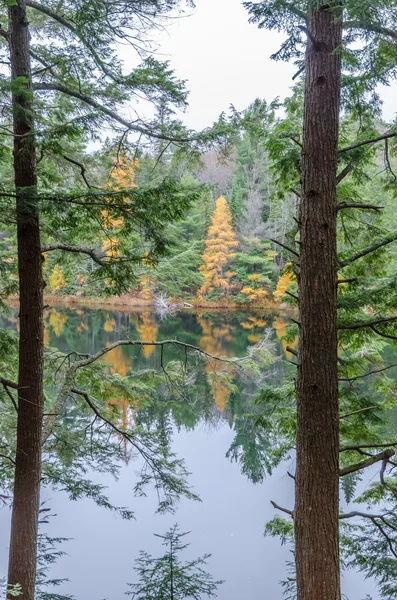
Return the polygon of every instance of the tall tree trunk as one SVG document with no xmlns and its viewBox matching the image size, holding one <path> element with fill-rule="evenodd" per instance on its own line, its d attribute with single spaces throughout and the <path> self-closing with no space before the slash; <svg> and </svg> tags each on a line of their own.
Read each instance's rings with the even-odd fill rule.
<svg viewBox="0 0 397 600">
<path fill-rule="evenodd" d="M 340 47 L 342 29 L 341 14 L 335 14 L 336 2 L 319 7 L 319 3 L 312 1 L 316 5 L 308 15 L 308 39 L 306 55 L 306 73 L 302 164 L 302 196 L 300 212 L 301 249 L 300 258 L 300 327 L 299 364 L 296 386 L 297 396 L 297 454 L 295 527 L 298 600 L 340 600 L 339 533 L 338 513 L 339 505 L 339 430 L 338 407 L 336 280 L 336 170 L 340 100 L 341 56 L 335 50 Z"/>
<path fill-rule="evenodd" d="M 36 164 L 29 48 L 29 31 L 24 0 L 17 0 L 9 9 L 9 41 L 13 88 L 14 152 L 14 166 L 16 197 L 20 315 L 17 444 L 9 561 L 8 585 L 20 584 L 23 600 L 33 600 L 35 588 L 37 537 L 39 508 L 41 469 L 41 439 L 43 412 L 43 288 L 38 207 L 36 196 L 37 192 Z"/>
</svg>

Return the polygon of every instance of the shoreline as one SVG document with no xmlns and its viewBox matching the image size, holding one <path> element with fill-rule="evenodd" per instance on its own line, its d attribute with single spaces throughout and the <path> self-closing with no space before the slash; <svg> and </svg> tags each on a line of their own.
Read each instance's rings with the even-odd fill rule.
<svg viewBox="0 0 397 600">
<path fill-rule="evenodd" d="M 58 307 L 70 307 L 95 308 L 101 310 L 115 310 L 135 312 L 142 311 L 153 311 L 155 308 L 153 301 L 129 296 L 113 296 L 106 298 L 97 297 L 93 298 L 80 296 L 54 295 L 44 294 L 44 304 L 45 308 Z M 170 312 L 185 310 L 197 311 L 203 310 L 253 312 L 265 310 L 270 313 L 275 312 L 279 313 L 281 308 L 283 313 L 288 313 L 291 307 L 287 304 L 271 301 L 261 304 L 243 304 L 229 303 L 225 301 L 217 302 L 200 302 L 195 299 L 190 302 L 186 301 L 186 305 L 182 302 L 176 302 L 170 305 Z M 8 299 L 8 303 L 12 306 L 16 306 L 19 302 L 18 297 L 13 296 Z"/>
</svg>

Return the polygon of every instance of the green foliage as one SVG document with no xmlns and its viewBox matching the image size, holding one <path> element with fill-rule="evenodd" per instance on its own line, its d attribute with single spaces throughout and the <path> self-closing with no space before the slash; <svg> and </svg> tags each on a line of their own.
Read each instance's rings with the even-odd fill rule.
<svg viewBox="0 0 397 600">
<path fill-rule="evenodd" d="M 217 588 L 223 581 L 216 581 L 204 568 L 211 555 L 207 554 L 201 557 L 182 562 L 179 556 L 189 545 L 182 539 L 191 532 L 180 533 L 178 525 L 174 525 L 165 535 L 154 534 L 160 539 L 167 550 L 163 556 L 155 558 L 142 550 L 135 562 L 135 569 L 139 582 L 129 585 L 130 589 L 127 593 L 135 600 L 160 600 L 165 597 L 174 600 L 182 600 L 190 598 L 196 599 L 216 597 Z"/>
</svg>

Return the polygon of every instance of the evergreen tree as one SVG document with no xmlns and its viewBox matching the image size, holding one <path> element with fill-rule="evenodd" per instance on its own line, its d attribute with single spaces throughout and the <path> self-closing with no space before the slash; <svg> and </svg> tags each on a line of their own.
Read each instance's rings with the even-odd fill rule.
<svg viewBox="0 0 397 600">
<path fill-rule="evenodd" d="M 301 137 L 288 136 L 302 151 L 302 161 L 295 176 L 302 186 L 297 192 L 300 198 L 298 225 L 299 235 L 299 252 L 292 248 L 290 253 L 294 259 L 299 285 L 299 342 L 296 385 L 297 421 L 296 441 L 297 461 L 294 519 L 297 600 L 340 600 L 339 523 L 339 476 L 345 469 L 339 470 L 339 424 L 340 420 L 338 392 L 337 271 L 345 262 L 337 261 L 337 211 L 348 207 L 348 203 L 337 204 L 337 187 L 357 166 L 360 159 L 351 154 L 345 167 L 337 174 L 341 92 L 344 105 L 359 119 L 358 142 L 339 151 L 348 153 L 360 147 L 361 135 L 366 138 L 362 145 L 371 144 L 374 123 L 368 117 L 376 106 L 376 97 L 373 93 L 374 82 L 392 77 L 395 67 L 395 45 L 390 41 L 396 37 L 396 2 L 324 2 L 313 0 L 292 3 L 279 0 L 266 0 L 258 3 L 246 2 L 252 20 L 262 27 L 287 30 L 288 38 L 274 58 L 283 59 L 297 58 L 300 73 L 305 72 L 304 87 L 303 132 Z M 361 38 L 366 40 L 364 51 L 356 51 L 351 44 Z M 361 468 L 352 466 L 349 473 Z M 307 48 L 304 57 L 301 47 Z M 343 30 L 346 34 L 342 46 Z"/>
<path fill-rule="evenodd" d="M 215 597 L 217 589 L 223 582 L 214 580 L 210 574 L 203 569 L 211 555 L 207 554 L 198 558 L 182 562 L 178 555 L 190 545 L 183 542 L 183 538 L 190 532 L 180 533 L 178 525 L 174 525 L 165 535 L 155 534 L 167 549 L 166 553 L 157 559 L 142 550 L 136 562 L 135 570 L 139 579 L 138 583 L 130 584 L 131 591 L 127 592 L 134 600 L 183 600 L 191 598 L 197 600 Z"/>
</svg>

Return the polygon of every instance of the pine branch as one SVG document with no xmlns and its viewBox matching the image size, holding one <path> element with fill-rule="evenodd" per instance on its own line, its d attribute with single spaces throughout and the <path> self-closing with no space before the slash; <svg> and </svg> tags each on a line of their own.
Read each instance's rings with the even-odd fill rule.
<svg viewBox="0 0 397 600">
<path fill-rule="evenodd" d="M 56 21 L 61 25 L 67 29 L 77 37 L 89 51 L 93 57 L 97 65 L 103 72 L 106 75 L 116 83 L 125 85 L 126 81 L 123 77 L 118 77 L 112 72 L 111 67 L 105 64 L 101 59 L 98 54 L 90 43 L 72 23 L 63 16 L 53 11 L 49 8 L 33 0 L 26 0 L 26 6 L 27 6 L 36 10 Z"/>
<path fill-rule="evenodd" d="M 386 323 L 393 322 L 397 320 L 397 316 L 392 316 L 394 317 L 380 318 L 371 321 L 343 324 L 338 325 L 338 330 L 355 330 L 363 328 L 371 328 L 375 325 Z"/>
<path fill-rule="evenodd" d="M 371 328 L 376 334 L 382 337 L 393 340 L 397 340 L 397 336 L 392 335 L 379 331 L 376 327 L 372 325 Z"/>
<path fill-rule="evenodd" d="M 72 97 L 108 116 L 109 118 L 118 123 L 130 131 L 134 131 L 150 138 L 168 141 L 178 143 L 187 143 L 195 140 L 195 137 L 189 138 L 170 136 L 158 133 L 127 120 L 117 113 L 96 101 L 95 99 L 90 96 L 69 88 L 63 85 L 54 83 L 51 84 L 42 82 L 33 84 L 33 89 L 37 91 L 57 91 L 70 97 Z"/>
<path fill-rule="evenodd" d="M 80 169 L 81 175 L 86 185 L 89 189 L 91 189 L 95 186 L 90 185 L 86 177 L 86 169 L 84 165 L 80 162 L 65 155 L 62 157 L 67 161 L 74 165 L 79 167 Z M 101 188 L 97 188 L 95 189 L 99 189 Z"/>
<path fill-rule="evenodd" d="M 367 204 L 354 203 L 351 203 L 341 202 L 343 203 L 339 203 L 335 206 L 337 211 L 345 209 L 349 209 L 354 208 L 352 209 L 370 210 L 379 211 L 385 208 L 384 207 Z"/>
<path fill-rule="evenodd" d="M 374 370 L 354 377 L 346 378 L 340 378 L 339 381 L 344 382 L 350 382 L 355 381 L 359 379 L 367 377 L 371 375 L 383 372 L 391 368 L 397 367 L 397 363 L 394 363 L 383 368 Z"/>
<path fill-rule="evenodd" d="M 374 410 L 378 408 L 377 406 L 369 406 L 371 407 L 366 407 L 352 412 L 341 415 L 339 417 L 340 420 L 347 418 L 351 417 L 349 416 L 354 416 L 358 414 L 372 410 Z"/>
<path fill-rule="evenodd" d="M 57 243 L 55 244 L 50 244 L 42 246 L 41 252 L 50 252 L 56 250 L 60 250 L 72 253 L 80 253 L 85 254 L 91 257 L 95 263 L 101 266 L 106 266 L 110 264 L 108 260 L 104 260 L 104 257 L 100 257 L 93 249 L 83 247 L 79 247 L 61 243 Z"/>
<path fill-rule="evenodd" d="M 380 240 L 375 244 L 364 249 L 354 254 L 349 258 L 340 262 L 339 263 L 339 269 L 341 269 L 361 258 L 389 244 L 397 240 L 397 233 L 394 233 Z"/>
<path fill-rule="evenodd" d="M 393 447 L 397 447 L 397 441 L 393 441 L 391 442 L 380 444 L 376 443 L 372 444 L 366 444 L 343 446 L 340 448 L 339 452 L 352 451 L 358 451 L 368 449 L 389 448 Z"/>
<path fill-rule="evenodd" d="M 336 181 L 337 185 L 346 177 L 347 177 L 354 168 L 357 161 L 351 161 L 350 163 L 346 165 L 342 171 L 337 175 Z"/>
<path fill-rule="evenodd" d="M 388 448 L 383 452 L 371 457 L 366 460 L 344 468 L 340 469 L 339 476 L 342 477 L 347 475 L 364 469 L 375 464 L 380 461 L 390 458 L 396 454 L 395 450 Z"/>
<path fill-rule="evenodd" d="M 343 153 L 361 147 L 365 145 L 371 145 L 384 140 L 392 138 L 397 136 L 397 132 L 390 132 L 375 138 L 374 138 L 367 140 L 362 141 L 352 145 L 340 149 L 338 153 Z"/>
<path fill-rule="evenodd" d="M 367 23 L 360 21 L 345 21 L 343 24 L 343 28 L 348 29 L 360 29 L 371 32 L 376 33 L 390 37 L 397 41 L 397 32 L 391 29 L 375 24 Z"/>
<path fill-rule="evenodd" d="M 18 406 L 17 402 L 14 397 L 9 388 L 13 389 L 18 390 L 18 385 L 15 383 L 9 380 L 2 378 L 0 378 L 0 382 L 3 386 L 5 391 L 9 397 L 11 401 L 16 412 L 18 412 Z"/>
</svg>

